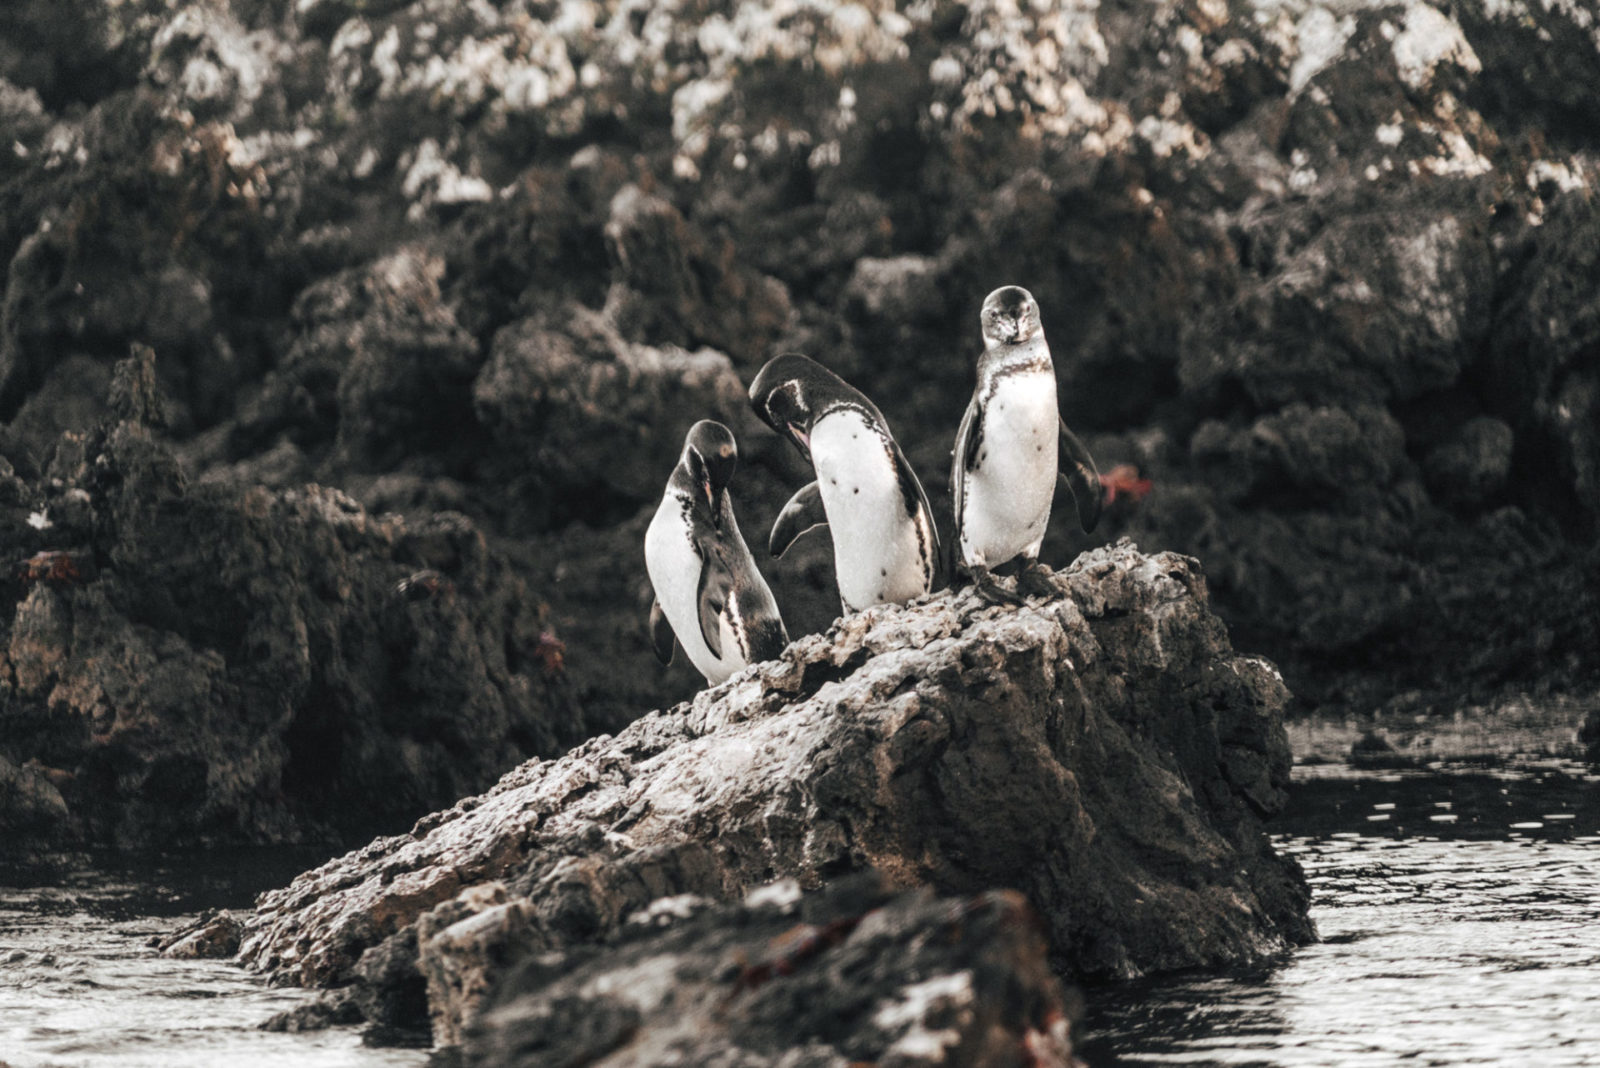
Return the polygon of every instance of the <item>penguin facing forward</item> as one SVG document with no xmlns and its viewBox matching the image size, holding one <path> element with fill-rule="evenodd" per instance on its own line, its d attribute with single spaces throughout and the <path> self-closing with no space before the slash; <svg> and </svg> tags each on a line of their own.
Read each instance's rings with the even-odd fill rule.
<svg viewBox="0 0 1600 1068">
<path fill-rule="evenodd" d="M 737 463 L 737 447 L 732 433 L 720 423 L 705 419 L 693 425 L 645 538 L 646 567 L 656 596 L 649 616 L 653 649 L 663 664 L 671 663 L 675 638 L 710 685 L 719 684 L 749 664 L 777 657 L 789 640 L 769 587 L 756 567 L 738 527 L 727 488 Z"/>
<path fill-rule="evenodd" d="M 879 410 L 866 397 L 829 370 L 802 354 L 783 354 L 767 362 L 750 387 L 750 400 L 759 418 L 793 443 L 814 468 L 817 478 L 793 495 L 773 525 L 769 547 L 773 556 L 781 556 L 799 535 L 826 525 L 831 530 L 838 587 L 845 612 L 854 612 L 878 603 L 903 603 L 930 591 L 940 577 L 941 557 L 938 533 L 926 495 Z"/>
<path fill-rule="evenodd" d="M 990 292 L 981 309 L 981 322 L 985 348 L 978 362 L 977 385 L 959 428 L 952 460 L 951 485 L 956 523 L 955 556 L 959 567 L 972 575 L 982 595 L 1014 600 L 995 586 L 988 570 L 1020 556 L 1025 564 L 1018 583 L 1033 582 L 1034 567 L 1048 523 L 1057 476 L 1071 490 L 1083 531 L 1093 531 L 1101 512 L 1103 491 L 1093 459 L 1058 414 L 1056 380 L 1036 301 L 1025 288 L 1007 285 Z"/>
</svg>

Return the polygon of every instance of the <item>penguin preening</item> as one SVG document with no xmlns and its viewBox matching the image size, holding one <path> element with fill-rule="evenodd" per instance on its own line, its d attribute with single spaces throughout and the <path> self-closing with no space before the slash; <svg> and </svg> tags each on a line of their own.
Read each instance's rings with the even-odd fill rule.
<svg viewBox="0 0 1600 1068">
<path fill-rule="evenodd" d="M 665 664 L 672 660 L 674 637 L 710 685 L 717 685 L 749 664 L 777 657 L 789 640 L 769 587 L 756 567 L 738 527 L 727 488 L 737 463 L 737 445 L 727 426 L 704 419 L 692 427 L 645 538 L 646 567 L 656 596 L 649 619 L 655 655 Z"/>
<path fill-rule="evenodd" d="M 1060 417 L 1053 364 L 1034 297 L 1020 286 L 1003 286 L 988 294 L 980 314 L 985 349 L 978 362 L 977 385 L 959 428 L 952 459 L 951 486 L 955 517 L 955 557 L 959 566 L 971 574 L 986 597 L 997 593 L 988 570 L 1021 556 L 1025 564 L 1021 580 L 1032 573 L 1048 523 L 1057 475 L 1072 492 L 1082 529 L 1092 532 L 1101 511 L 1103 489 L 1092 457 Z"/>
<path fill-rule="evenodd" d="M 922 487 L 879 410 L 865 396 L 818 363 L 800 354 L 783 354 L 766 363 L 750 387 L 750 400 L 759 417 L 793 444 L 814 467 L 817 478 L 797 492 L 782 510 L 771 532 L 769 551 L 778 557 L 803 533 L 826 525 L 831 531 L 837 582 L 844 611 L 854 612 L 878 603 L 901 603 L 931 591 L 940 576 L 941 558 L 937 528 Z"/>
</svg>

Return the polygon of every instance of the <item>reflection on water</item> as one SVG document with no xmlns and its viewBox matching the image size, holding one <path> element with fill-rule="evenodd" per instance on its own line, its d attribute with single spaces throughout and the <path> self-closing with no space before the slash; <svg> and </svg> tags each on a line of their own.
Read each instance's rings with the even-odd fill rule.
<svg viewBox="0 0 1600 1068">
<path fill-rule="evenodd" d="M 1089 991 L 1090 1015 L 1080 1053 L 1096 1068 L 1157 1064 L 1364 1068 L 1395 1065 L 1536 1065 L 1543 1068 L 1600 1064 L 1600 780 L 1575 764 L 1554 762 L 1510 771 L 1473 770 L 1358 773 L 1343 768 L 1299 769 L 1291 807 L 1273 825 L 1279 845 L 1298 856 L 1313 887 L 1313 915 L 1323 939 L 1259 974 L 1154 981 Z"/>
<path fill-rule="evenodd" d="M 136 868 L 97 865 L 91 869 L 18 871 L 0 866 L 0 1063 L 13 1068 L 196 1068 L 414 1068 L 427 1060 L 424 1052 L 366 1049 L 350 1029 L 297 1034 L 266 1033 L 256 1028 L 268 1016 L 304 1003 L 314 995 L 301 989 L 268 987 L 259 979 L 224 961 L 163 960 L 148 943 L 177 929 L 205 907 L 247 907 L 257 891 L 283 883 L 305 867 L 326 858 L 297 852 L 254 851 L 183 858 Z"/>
</svg>

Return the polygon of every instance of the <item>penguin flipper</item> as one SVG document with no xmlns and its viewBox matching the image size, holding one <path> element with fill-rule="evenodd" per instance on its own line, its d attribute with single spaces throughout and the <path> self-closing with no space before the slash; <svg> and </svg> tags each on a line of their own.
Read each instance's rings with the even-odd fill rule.
<svg viewBox="0 0 1600 1068">
<path fill-rule="evenodd" d="M 649 625 L 654 653 L 661 664 L 668 665 L 672 662 L 675 644 L 675 636 L 658 600 L 654 599 L 652 603 L 649 619 Z"/>
<path fill-rule="evenodd" d="M 819 514 L 821 507 L 820 489 L 817 482 L 813 481 L 796 492 L 786 504 L 775 521 L 769 539 L 769 553 L 774 557 L 781 557 L 797 539 L 807 533 L 827 526 L 825 511 Z"/>
<path fill-rule="evenodd" d="M 732 584 L 732 576 L 717 552 L 704 552 L 697 596 L 698 618 L 702 638 L 713 656 L 720 660 L 723 656 L 721 644 L 721 616 L 726 606 Z"/>
<path fill-rule="evenodd" d="M 1059 478 L 1072 492 L 1081 527 L 1086 533 L 1093 531 L 1098 522 L 1103 504 L 1104 490 L 1095 464 L 1087 449 L 1065 424 L 1064 420 L 1059 420 L 1060 463 Z"/>
<path fill-rule="evenodd" d="M 949 563 L 952 568 L 961 561 L 954 558 L 961 541 L 962 518 L 964 507 L 965 485 L 967 475 L 975 469 L 983 435 L 984 408 L 976 392 L 966 410 L 959 427 L 952 459 L 950 486 L 953 503 L 955 529 L 952 538 L 952 559 Z"/>
<path fill-rule="evenodd" d="M 924 527 L 929 541 L 929 555 L 932 565 L 932 589 L 939 588 L 938 583 L 946 571 L 944 558 L 937 526 L 931 507 L 921 484 L 896 440 L 889 436 L 888 444 L 901 494 L 908 506 L 908 513 L 913 522 Z"/>
</svg>

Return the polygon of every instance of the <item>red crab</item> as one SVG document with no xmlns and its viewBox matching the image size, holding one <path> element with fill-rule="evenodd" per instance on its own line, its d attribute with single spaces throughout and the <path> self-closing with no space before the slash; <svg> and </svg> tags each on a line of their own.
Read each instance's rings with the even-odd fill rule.
<svg viewBox="0 0 1600 1068">
<path fill-rule="evenodd" d="M 565 669 L 564 656 L 566 647 L 564 642 L 549 631 L 543 631 L 539 635 L 533 651 L 533 657 L 540 663 L 545 679 L 552 679 L 563 674 Z"/>
<path fill-rule="evenodd" d="M 48 550 L 36 553 L 19 564 L 16 570 L 17 577 L 25 583 L 31 584 L 43 581 L 55 585 L 67 585 L 77 581 L 83 577 L 68 552 L 57 550 Z"/>
<path fill-rule="evenodd" d="M 1132 464 L 1120 464 L 1099 476 L 1105 491 L 1105 504 L 1109 505 L 1115 501 L 1119 495 L 1123 495 L 1134 501 L 1140 500 L 1152 490 L 1152 483 L 1150 479 L 1141 477 L 1139 468 Z"/>
</svg>

